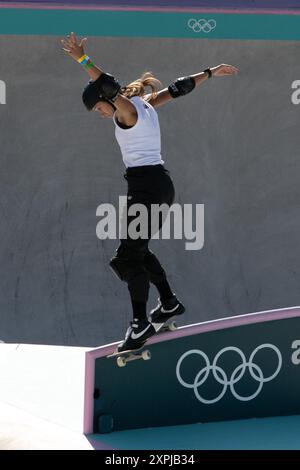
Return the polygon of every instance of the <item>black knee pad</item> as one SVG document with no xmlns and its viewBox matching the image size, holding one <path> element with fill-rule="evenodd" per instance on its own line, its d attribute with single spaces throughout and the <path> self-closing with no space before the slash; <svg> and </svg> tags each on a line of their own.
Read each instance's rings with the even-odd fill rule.
<svg viewBox="0 0 300 470">
<path fill-rule="evenodd" d="M 120 280 L 125 281 L 126 279 L 126 274 L 128 270 L 126 261 L 117 257 L 115 257 L 110 260 L 109 265 L 113 271 L 117 276 Z"/>
<path fill-rule="evenodd" d="M 148 298 L 149 286 L 149 276 L 143 265 L 139 260 L 131 259 L 130 254 L 119 249 L 116 256 L 110 260 L 109 265 L 118 278 L 128 284 L 128 288 L 132 299 L 138 302 L 147 302 Z M 128 257 L 126 255 L 127 253 Z"/>
<path fill-rule="evenodd" d="M 114 273 L 116 274 L 119 279 L 126 282 L 131 282 L 129 281 L 140 273 L 144 271 L 142 265 L 138 260 L 132 259 L 129 257 L 119 256 L 118 253 L 115 257 L 110 260 L 109 264 Z"/>
</svg>

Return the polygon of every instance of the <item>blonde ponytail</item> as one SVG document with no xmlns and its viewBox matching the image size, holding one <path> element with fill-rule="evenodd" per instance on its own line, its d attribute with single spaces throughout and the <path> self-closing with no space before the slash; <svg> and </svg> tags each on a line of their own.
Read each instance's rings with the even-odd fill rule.
<svg viewBox="0 0 300 470">
<path fill-rule="evenodd" d="M 147 93 L 145 89 L 147 87 L 151 87 L 151 95 L 149 99 L 155 98 L 157 96 L 157 92 L 159 88 L 162 84 L 158 79 L 153 76 L 152 72 L 145 72 L 141 77 L 132 82 L 126 86 L 122 88 L 121 93 L 128 98 L 130 98 L 134 96 L 138 96 L 142 97 L 146 95 Z"/>
</svg>

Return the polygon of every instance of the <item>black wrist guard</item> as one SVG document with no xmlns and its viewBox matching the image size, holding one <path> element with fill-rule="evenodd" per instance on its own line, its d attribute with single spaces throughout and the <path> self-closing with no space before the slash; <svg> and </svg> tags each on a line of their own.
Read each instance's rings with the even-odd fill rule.
<svg viewBox="0 0 300 470">
<path fill-rule="evenodd" d="M 210 68 L 208 68 L 204 70 L 204 73 L 208 73 L 208 78 L 211 78 L 212 76 L 212 72 Z"/>
<path fill-rule="evenodd" d="M 82 98 L 83 102 L 88 110 L 92 110 L 98 101 L 108 101 L 113 103 L 116 99 L 120 91 L 121 87 L 118 81 L 110 74 L 106 73 L 102 73 L 98 79 L 94 81 L 90 81 L 83 91 Z"/>
<path fill-rule="evenodd" d="M 189 77 L 181 77 L 179 78 L 168 86 L 168 90 L 172 97 L 175 98 L 185 95 L 191 92 L 195 87 L 195 80 L 193 77 L 187 76 Z"/>
</svg>

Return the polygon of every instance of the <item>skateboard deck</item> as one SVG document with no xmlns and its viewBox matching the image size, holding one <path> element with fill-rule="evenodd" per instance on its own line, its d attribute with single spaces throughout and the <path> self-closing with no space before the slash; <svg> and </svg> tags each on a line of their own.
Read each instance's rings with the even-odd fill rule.
<svg viewBox="0 0 300 470">
<path fill-rule="evenodd" d="M 137 349 L 128 350 L 119 352 L 117 351 L 107 356 L 107 358 L 116 358 L 117 364 L 120 367 L 125 367 L 127 363 L 132 361 L 141 359 L 146 360 L 151 360 L 151 352 L 147 349 L 145 349 L 146 343 L 143 346 Z M 168 331 L 174 331 L 178 328 L 176 322 L 171 319 L 165 323 L 156 333 L 159 334 Z"/>
<path fill-rule="evenodd" d="M 177 330 L 177 325 L 176 321 L 172 320 L 173 317 L 166 322 L 157 330 L 157 334 L 168 331 L 173 331 Z"/>
</svg>

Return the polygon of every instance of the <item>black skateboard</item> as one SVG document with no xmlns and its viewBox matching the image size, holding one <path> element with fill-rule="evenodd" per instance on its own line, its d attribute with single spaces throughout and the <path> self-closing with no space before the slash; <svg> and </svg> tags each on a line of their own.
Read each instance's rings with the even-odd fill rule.
<svg viewBox="0 0 300 470">
<path fill-rule="evenodd" d="M 146 347 L 146 342 L 143 346 L 137 349 L 128 350 L 119 352 L 117 351 L 107 356 L 107 358 L 116 358 L 117 364 L 120 367 L 125 367 L 127 363 L 136 360 L 142 359 L 146 361 L 151 359 L 151 353 Z M 158 330 L 157 334 L 159 334 L 168 331 L 175 331 L 177 328 L 177 323 L 171 318 Z"/>
<path fill-rule="evenodd" d="M 166 321 L 163 325 L 157 332 L 157 334 L 168 331 L 176 331 L 177 329 L 177 325 L 176 321 L 173 320 L 174 317 L 171 317 L 170 319 Z"/>
</svg>

